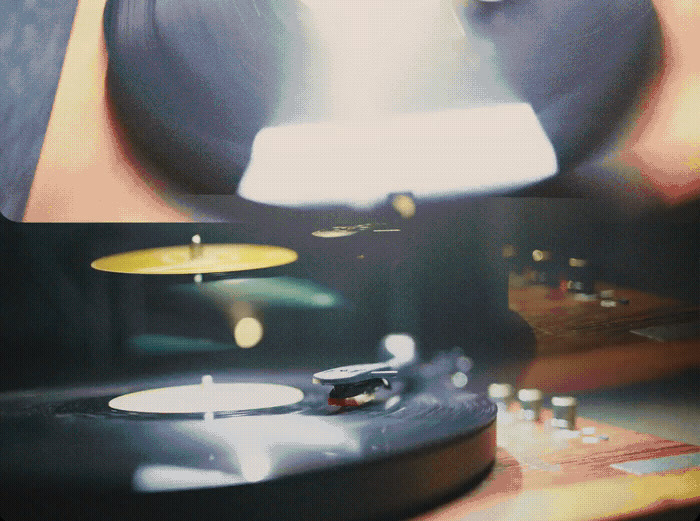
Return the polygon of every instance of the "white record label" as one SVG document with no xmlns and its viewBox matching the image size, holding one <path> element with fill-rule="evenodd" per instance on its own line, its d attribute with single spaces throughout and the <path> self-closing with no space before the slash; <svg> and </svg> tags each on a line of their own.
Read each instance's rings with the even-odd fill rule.
<svg viewBox="0 0 700 521">
<path fill-rule="evenodd" d="M 302 400 L 305 394 L 299 389 L 285 385 L 262 383 L 212 383 L 210 378 L 204 377 L 201 384 L 167 387 L 141 391 L 118 396 L 109 401 L 109 407 L 126 412 L 176 414 L 218 412 L 236 411 L 267 408 L 291 405 Z"/>
</svg>

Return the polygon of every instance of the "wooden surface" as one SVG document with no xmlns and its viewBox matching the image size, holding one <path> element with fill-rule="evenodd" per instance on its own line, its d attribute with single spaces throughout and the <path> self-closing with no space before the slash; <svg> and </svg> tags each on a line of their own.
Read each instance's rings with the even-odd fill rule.
<svg viewBox="0 0 700 521">
<path fill-rule="evenodd" d="M 599 281 L 595 286 L 595 291 L 612 290 L 615 301 L 626 300 L 626 304 L 620 303 L 610 308 L 601 306 L 600 299 L 589 301 L 577 301 L 574 293 L 561 291 L 542 285 L 530 285 L 520 288 L 509 288 L 509 307 L 523 317 L 533 329 L 537 342 L 538 355 L 550 355 L 559 353 L 589 350 L 612 345 L 638 344 L 642 338 L 629 330 L 659 325 L 671 324 L 700 319 L 700 308 L 669 297 L 658 296 L 630 288 L 625 288 Z"/>
<path fill-rule="evenodd" d="M 620 346 L 613 345 L 588 351 L 536 357 L 520 374 L 517 382 L 518 388 L 538 388 L 547 393 L 562 393 L 602 389 L 664 378 L 694 367 L 700 367 L 700 342 L 696 339 L 661 343 L 651 340 L 641 340 L 635 343 Z"/>
<path fill-rule="evenodd" d="M 700 338 L 688 338 L 661 342 L 631 333 L 632 329 L 697 321 L 700 317 L 700 308 L 668 297 L 661 297 L 630 288 L 623 288 L 601 282 L 595 285 L 596 292 L 613 289 L 615 299 L 629 301 L 610 308 L 602 307 L 599 299 L 588 301 L 576 300 L 573 293 L 563 293 L 543 285 L 531 285 L 509 289 L 509 306 L 525 319 L 532 328 L 536 338 L 537 357 L 519 374 L 517 387 L 536 387 L 545 392 L 570 392 L 605 388 L 662 378 L 687 369 L 700 366 Z"/>
<path fill-rule="evenodd" d="M 561 436 L 563 432 L 548 425 L 551 413 L 545 409 L 540 422 L 517 421 L 515 412 L 509 421 L 499 417 L 497 462 L 491 474 L 475 489 L 461 497 L 415 518 L 414 521 L 491 520 L 524 520 L 579 521 L 637 519 L 648 515 L 668 513 L 678 516 L 679 520 L 695 521 L 695 515 L 700 512 L 700 467 L 637 476 L 609 466 L 618 463 L 700 452 L 700 447 L 627 430 L 582 418 L 578 419 L 576 428 L 594 427 L 594 436 L 606 435 L 608 439 L 588 444 L 583 434 L 571 439 Z"/>
</svg>

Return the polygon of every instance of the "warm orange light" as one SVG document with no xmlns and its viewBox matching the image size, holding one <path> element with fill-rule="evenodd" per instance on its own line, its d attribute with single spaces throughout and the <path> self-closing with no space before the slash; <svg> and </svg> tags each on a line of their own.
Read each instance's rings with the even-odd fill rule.
<svg viewBox="0 0 700 521">
<path fill-rule="evenodd" d="M 533 259 L 535 262 L 546 261 L 551 259 L 551 253 L 550 251 L 542 250 L 534 250 L 532 254 Z"/>
<path fill-rule="evenodd" d="M 507 244 L 502 247 L 502 254 L 503 258 L 511 258 L 515 256 L 516 254 L 516 250 L 514 245 L 511 244 Z"/>
<path fill-rule="evenodd" d="M 416 205 L 414 201 L 410 196 L 401 194 L 394 197 L 392 204 L 393 207 L 399 215 L 405 219 L 408 219 L 414 216 L 416 212 Z"/>
<path fill-rule="evenodd" d="M 253 347 L 259 343 L 263 336 L 263 325 L 259 320 L 253 317 L 244 317 L 235 324 L 233 333 L 236 344 L 242 348 L 249 348 Z"/>
</svg>

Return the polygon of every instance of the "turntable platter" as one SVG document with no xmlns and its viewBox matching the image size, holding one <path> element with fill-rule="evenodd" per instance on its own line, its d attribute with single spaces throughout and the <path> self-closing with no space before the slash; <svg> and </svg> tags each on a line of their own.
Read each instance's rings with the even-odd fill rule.
<svg viewBox="0 0 700 521">
<path fill-rule="evenodd" d="M 376 400 L 358 408 L 340 408 L 327 405 L 327 390 L 311 383 L 310 374 L 290 371 L 282 373 L 240 371 L 214 374 L 201 385 L 201 375 L 185 375 L 91 387 L 19 392 L 0 395 L 0 482 L 0 514 L 6 519 L 328 519 L 345 520 L 393 518 L 414 513 L 465 491 L 486 476 L 494 462 L 496 449 L 496 406 L 485 396 L 448 386 L 449 379 L 436 378 L 419 369 L 394 380 L 393 390 L 378 391 Z M 204 385 L 219 386 L 239 401 L 235 406 L 216 404 L 214 413 L 174 406 L 167 414 L 126 403 L 127 397 L 151 395 L 178 399 L 183 392 L 193 394 L 189 383 L 205 395 Z M 266 407 L 261 407 L 261 394 L 271 390 Z"/>
<path fill-rule="evenodd" d="M 164 275 L 173 274 L 192 274 L 217 273 L 252 270 L 279 266 L 296 261 L 298 257 L 297 253 L 290 249 L 276 246 L 252 244 L 196 244 L 146 249 L 116 254 L 100 258 L 92 262 L 91 266 L 96 270 L 123 273 Z"/>
</svg>

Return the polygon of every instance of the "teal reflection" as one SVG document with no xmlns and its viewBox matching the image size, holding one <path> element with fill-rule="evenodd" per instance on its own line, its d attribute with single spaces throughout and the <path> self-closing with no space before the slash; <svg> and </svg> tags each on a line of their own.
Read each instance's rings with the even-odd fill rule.
<svg viewBox="0 0 700 521">
<path fill-rule="evenodd" d="M 203 297 L 215 304 L 226 308 L 236 301 L 241 301 L 264 306 L 304 308 L 319 309 L 337 307 L 347 304 L 346 299 L 339 293 L 324 287 L 312 281 L 284 276 L 279 277 L 228 279 L 201 283 L 175 286 L 174 290 L 197 296 Z"/>
<path fill-rule="evenodd" d="M 233 349 L 237 346 L 232 343 L 220 342 L 216 342 L 206 338 L 197 338 L 157 334 L 140 334 L 129 339 L 127 344 L 130 350 L 136 353 L 147 354 L 158 354 L 221 351 Z"/>
</svg>

